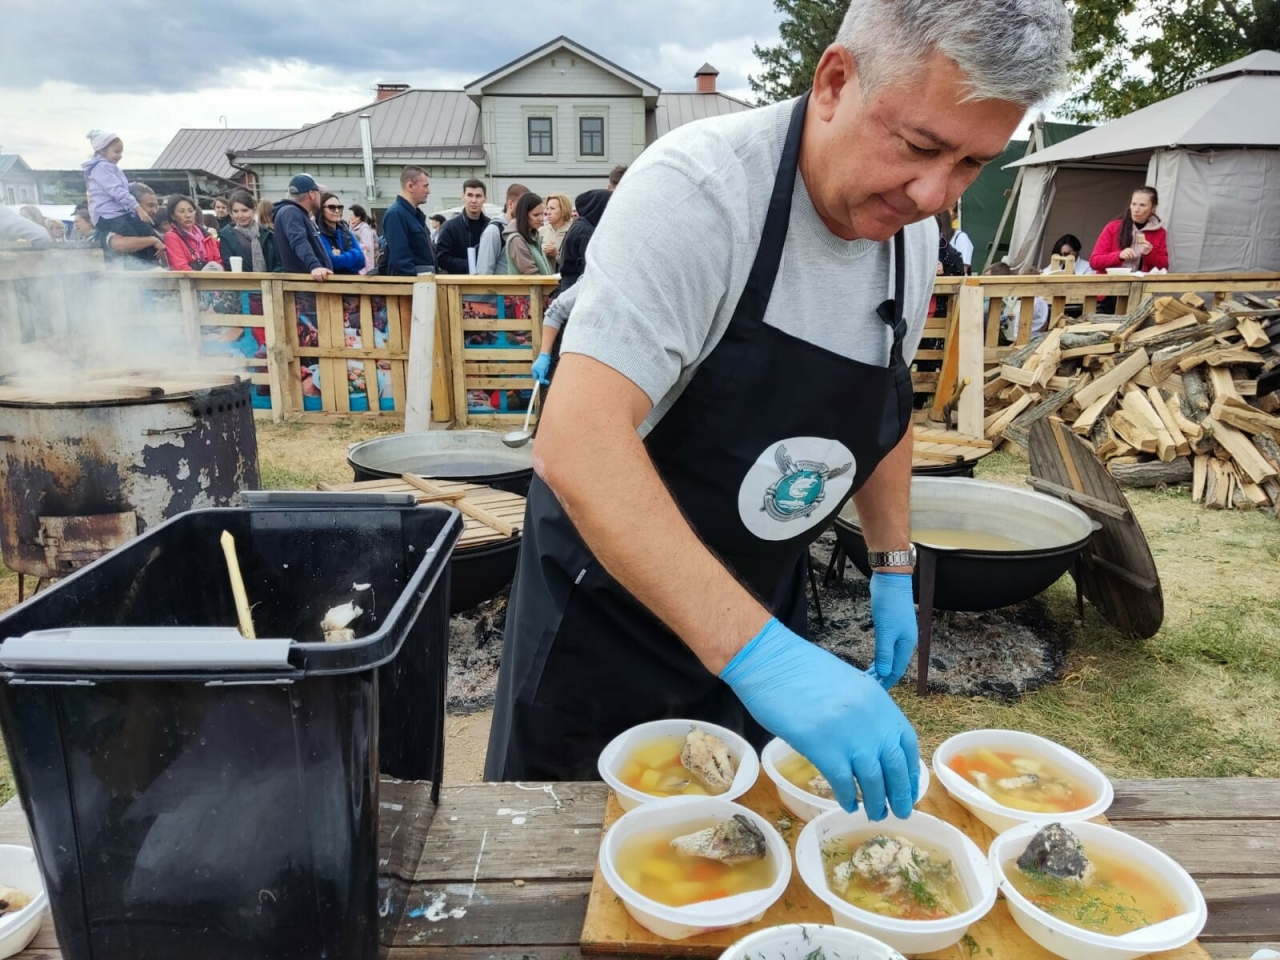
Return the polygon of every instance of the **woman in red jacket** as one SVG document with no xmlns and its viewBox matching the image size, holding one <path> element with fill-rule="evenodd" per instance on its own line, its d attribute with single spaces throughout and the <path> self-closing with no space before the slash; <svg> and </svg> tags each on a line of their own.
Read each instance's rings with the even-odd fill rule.
<svg viewBox="0 0 1280 960">
<path fill-rule="evenodd" d="M 218 240 L 207 235 L 198 223 L 199 214 L 194 202 L 187 196 L 174 196 L 169 201 L 167 207 L 173 228 L 165 237 L 164 242 L 171 270 L 180 271 L 223 270 Z"/>
<path fill-rule="evenodd" d="M 1166 231 L 1156 214 L 1158 195 L 1155 187 L 1145 186 L 1133 191 L 1127 215 L 1111 222 L 1105 227 L 1095 244 L 1089 263 L 1095 271 L 1101 273 L 1107 269 L 1121 267 L 1144 271 L 1169 268 Z"/>
</svg>

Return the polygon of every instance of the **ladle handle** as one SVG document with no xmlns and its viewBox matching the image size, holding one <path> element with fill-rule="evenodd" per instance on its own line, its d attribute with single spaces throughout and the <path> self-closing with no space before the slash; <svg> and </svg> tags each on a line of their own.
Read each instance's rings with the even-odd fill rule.
<svg viewBox="0 0 1280 960">
<path fill-rule="evenodd" d="M 541 382 L 535 378 L 532 394 L 529 405 L 527 409 L 522 432 L 528 434 L 530 420 L 538 395 Z"/>
</svg>

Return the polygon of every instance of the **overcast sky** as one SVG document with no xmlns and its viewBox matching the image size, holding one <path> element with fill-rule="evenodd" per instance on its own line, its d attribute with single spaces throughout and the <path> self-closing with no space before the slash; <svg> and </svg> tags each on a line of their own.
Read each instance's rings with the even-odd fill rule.
<svg viewBox="0 0 1280 960">
<path fill-rule="evenodd" d="M 217 0 L 211 4 L 144 0 L 2 0 L 0 38 L 0 152 L 21 154 L 33 168 L 76 168 L 91 152 L 84 134 L 94 126 L 116 131 L 126 143 L 123 167 L 147 167 L 180 127 L 268 127 L 293 128 L 369 102 L 376 82 L 403 82 L 417 87 L 455 89 L 563 33 L 665 90 L 693 90 L 695 70 L 707 61 L 720 70 L 719 90 L 749 99 L 748 74 L 759 70 L 751 45 L 776 42 L 779 17 L 770 0 L 647 0 L 643 3 L 608 0 L 529 0 L 488 3 L 435 0 L 351 0 L 330 4 L 282 0 Z"/>
</svg>

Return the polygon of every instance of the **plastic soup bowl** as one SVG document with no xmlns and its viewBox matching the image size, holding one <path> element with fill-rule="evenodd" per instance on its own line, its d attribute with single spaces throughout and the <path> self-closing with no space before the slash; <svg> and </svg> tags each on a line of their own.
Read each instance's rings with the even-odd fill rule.
<svg viewBox="0 0 1280 960">
<path fill-rule="evenodd" d="M 1076 753 L 1050 740 L 1026 732 L 991 729 L 961 733 L 946 740 L 933 754 L 933 773 L 949 795 L 995 831 L 1000 832 L 1023 823 L 1031 823 L 1042 826 L 1055 822 L 1066 823 L 1087 820 L 1104 814 L 1114 799 L 1113 785 L 1099 769 Z M 1095 802 L 1077 811 L 1046 813 L 1035 813 L 1006 806 L 998 802 L 953 770 L 949 764 L 956 756 L 981 747 L 1010 750 L 1043 758 L 1055 764 L 1096 796 Z"/>
<path fill-rule="evenodd" d="M 762 957 L 772 960 L 806 960 L 819 950 L 830 960 L 905 960 L 899 952 L 879 941 L 850 929 L 827 925 L 806 923 L 786 925 L 768 928 L 747 936 L 730 947 L 720 956 L 719 960 L 758 960 Z"/>
<path fill-rule="evenodd" d="M 808 888 L 831 909 L 834 923 L 870 936 L 907 955 L 943 950 L 959 941 L 971 925 L 985 915 L 996 901 L 996 885 L 988 868 L 986 856 L 973 842 L 956 828 L 937 818 L 916 811 L 907 821 L 891 816 L 880 822 L 871 822 L 862 810 L 852 814 L 839 810 L 823 813 L 805 827 L 796 843 L 796 863 L 802 879 Z M 933 920 L 905 920 L 887 917 L 856 907 L 829 887 L 824 868 L 823 847 L 829 842 L 849 835 L 869 832 L 899 836 L 935 850 L 951 860 L 959 874 L 970 908 L 954 916 Z"/>
<path fill-rule="evenodd" d="M 695 727 L 720 738 L 726 745 L 736 767 L 736 773 L 730 789 L 715 799 L 734 800 L 746 793 L 756 783 L 760 768 L 759 759 L 755 751 L 745 738 L 726 728 L 708 722 L 682 719 L 669 719 L 649 722 L 632 727 L 616 737 L 603 750 L 598 761 L 598 769 L 602 778 L 615 792 L 624 811 L 630 811 L 639 805 L 670 798 L 657 797 L 629 786 L 621 780 L 619 774 L 633 751 L 644 743 L 665 737 L 684 737 Z"/>
<path fill-rule="evenodd" d="M 1087 822 L 1077 822 L 1067 826 L 1085 845 L 1086 852 L 1101 851 L 1115 858 L 1144 867 L 1170 886 L 1184 912 L 1168 920 L 1118 936 L 1084 930 L 1041 910 L 1016 890 L 1004 871 L 1004 864 L 1019 857 L 1033 836 L 1042 828 L 1039 824 L 1021 824 L 999 835 L 992 844 L 989 855 L 989 867 L 1004 896 L 1015 922 L 1036 943 L 1065 960 L 1128 960 L 1151 953 L 1174 950 L 1189 943 L 1197 937 L 1207 921 L 1207 906 L 1198 885 L 1178 863 L 1151 845 L 1112 828 Z"/>
<path fill-rule="evenodd" d="M 758 921 L 783 894 L 791 878 L 791 859 L 786 841 L 764 817 L 738 804 L 719 798 L 675 797 L 642 804 L 620 817 L 604 837 L 599 854 L 599 864 L 602 876 L 634 919 L 646 929 L 667 940 L 681 940 L 704 933 Z M 705 902 L 676 907 L 663 904 L 642 895 L 623 881 L 616 865 L 618 855 L 625 842 L 637 834 L 671 830 L 672 836 L 706 827 L 708 821 L 723 822 L 736 815 L 746 816 L 760 829 L 766 839 L 767 853 L 774 866 L 774 880 L 768 888 Z"/>
<path fill-rule="evenodd" d="M 775 785 L 780 801 L 793 816 L 805 821 L 810 821 L 826 811 L 840 809 L 836 801 L 823 798 L 803 790 L 785 778 L 778 769 L 778 764 L 797 752 L 781 738 L 774 738 L 761 752 L 760 761 L 765 774 Z M 927 765 L 921 761 L 916 804 L 920 803 L 926 794 L 930 783 L 930 775 Z"/>
</svg>

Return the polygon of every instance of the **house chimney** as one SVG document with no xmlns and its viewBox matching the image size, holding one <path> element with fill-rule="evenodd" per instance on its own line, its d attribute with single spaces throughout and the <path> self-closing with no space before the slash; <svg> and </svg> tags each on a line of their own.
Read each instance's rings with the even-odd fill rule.
<svg viewBox="0 0 1280 960">
<path fill-rule="evenodd" d="M 400 83 L 378 83 L 376 87 L 376 101 L 379 102 L 402 93 L 409 89 L 409 85 Z"/>
<path fill-rule="evenodd" d="M 697 93 L 717 93 L 716 81 L 719 71 L 708 63 L 706 63 L 695 73 L 696 89 Z"/>
</svg>

